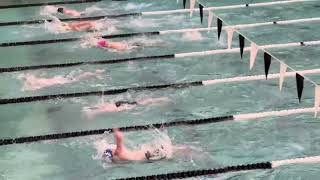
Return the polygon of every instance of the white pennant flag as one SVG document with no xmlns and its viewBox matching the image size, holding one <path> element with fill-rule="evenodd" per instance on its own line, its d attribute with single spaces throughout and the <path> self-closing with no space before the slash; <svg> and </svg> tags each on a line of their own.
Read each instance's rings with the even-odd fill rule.
<svg viewBox="0 0 320 180">
<path fill-rule="evenodd" d="M 213 14 L 210 10 L 209 12 L 208 19 L 208 32 L 209 34 L 210 30 L 213 18 Z"/>
<path fill-rule="evenodd" d="M 179 2 L 179 0 L 177 0 L 177 5 Z"/>
<path fill-rule="evenodd" d="M 195 1 L 197 0 L 190 0 L 190 17 L 192 17 L 195 5 Z"/>
<path fill-rule="evenodd" d="M 317 114 L 320 103 L 320 88 L 317 84 L 315 87 L 315 98 L 314 96 L 315 100 L 314 105 L 315 115 L 315 119 L 317 116 Z"/>
<path fill-rule="evenodd" d="M 229 27 L 226 28 L 227 34 L 228 48 L 229 49 L 231 49 L 232 44 L 233 34 L 235 30 L 234 28 L 229 26 Z"/>
<path fill-rule="evenodd" d="M 282 86 L 284 81 L 285 75 L 287 69 L 287 65 L 281 62 L 280 65 L 280 75 L 279 82 L 280 92 L 282 90 Z"/>
<path fill-rule="evenodd" d="M 250 58 L 250 70 L 251 70 L 255 62 L 258 51 L 258 47 L 255 43 L 251 42 Z"/>
</svg>

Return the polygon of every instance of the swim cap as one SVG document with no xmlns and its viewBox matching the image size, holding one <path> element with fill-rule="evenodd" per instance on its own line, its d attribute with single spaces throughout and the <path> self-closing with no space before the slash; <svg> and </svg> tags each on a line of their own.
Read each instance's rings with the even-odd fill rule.
<svg viewBox="0 0 320 180">
<path fill-rule="evenodd" d="M 111 160 L 113 159 L 112 149 L 106 149 L 103 154 L 102 156 L 103 158 L 107 158 Z"/>
<path fill-rule="evenodd" d="M 64 12 L 64 8 L 61 7 L 57 9 L 57 13 L 58 12 L 63 14 Z"/>
<path fill-rule="evenodd" d="M 102 39 L 98 41 L 97 44 L 98 47 L 103 47 L 107 46 L 108 42 L 106 40 Z"/>
</svg>

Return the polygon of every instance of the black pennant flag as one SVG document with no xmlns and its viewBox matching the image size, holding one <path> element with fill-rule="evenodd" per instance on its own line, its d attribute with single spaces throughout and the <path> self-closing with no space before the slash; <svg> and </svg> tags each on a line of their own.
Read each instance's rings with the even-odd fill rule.
<svg viewBox="0 0 320 180">
<path fill-rule="evenodd" d="M 222 20 L 218 18 L 217 19 L 217 23 L 218 37 L 218 41 L 220 38 L 220 37 L 222 29 Z"/>
<path fill-rule="evenodd" d="M 200 13 L 201 23 L 202 25 L 203 19 L 203 7 L 204 9 L 203 5 L 199 4 L 199 9 Z"/>
<path fill-rule="evenodd" d="M 245 39 L 240 33 L 239 35 L 239 42 L 240 50 L 241 60 L 243 56 L 243 51 L 245 44 Z"/>
<path fill-rule="evenodd" d="M 185 10 L 186 4 L 186 0 L 183 0 L 183 6 Z"/>
<path fill-rule="evenodd" d="M 304 86 L 304 77 L 297 73 L 296 72 L 296 77 L 297 91 L 298 93 L 299 103 L 301 102 L 301 98 Z"/>
<path fill-rule="evenodd" d="M 266 80 L 267 78 L 271 62 L 271 58 L 270 54 L 269 54 L 265 52 L 264 55 L 264 62 L 265 70 Z"/>
</svg>

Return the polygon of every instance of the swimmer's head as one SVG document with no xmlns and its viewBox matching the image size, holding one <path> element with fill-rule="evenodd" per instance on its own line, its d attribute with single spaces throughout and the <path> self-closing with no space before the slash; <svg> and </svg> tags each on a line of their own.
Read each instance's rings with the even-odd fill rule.
<svg viewBox="0 0 320 180">
<path fill-rule="evenodd" d="M 58 12 L 63 14 L 64 12 L 64 8 L 60 7 L 57 9 L 57 13 Z"/>
<path fill-rule="evenodd" d="M 102 157 L 106 159 L 113 160 L 113 150 L 111 149 L 106 149 L 103 154 Z"/>
<path fill-rule="evenodd" d="M 103 39 L 102 39 L 98 41 L 97 44 L 98 47 L 106 47 L 108 45 L 108 41 L 107 41 Z"/>
<path fill-rule="evenodd" d="M 117 102 L 115 103 L 116 107 L 119 107 L 123 104 L 121 102 Z"/>
</svg>

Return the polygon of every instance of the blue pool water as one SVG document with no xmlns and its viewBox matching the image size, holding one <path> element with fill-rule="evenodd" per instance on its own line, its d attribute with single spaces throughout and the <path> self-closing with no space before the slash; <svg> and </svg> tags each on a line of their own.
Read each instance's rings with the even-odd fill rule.
<svg viewBox="0 0 320 180">
<path fill-rule="evenodd" d="M 320 122 L 310 113 L 277 117 L 260 118 L 252 121 L 233 121 L 202 125 L 169 127 L 166 132 L 174 144 L 182 144 L 189 147 L 189 152 L 166 160 L 149 163 L 105 164 L 97 157 L 96 143 L 104 139 L 112 143 L 112 135 L 100 135 L 14 145 L 0 146 L 0 179 L 58 179 L 111 179 L 165 173 L 179 171 L 222 167 L 226 166 L 318 155 L 320 145 L 318 139 Z M 0 139 L 57 133 L 168 122 L 180 119 L 184 120 L 299 108 L 312 107 L 314 100 L 314 86 L 305 80 L 302 103 L 298 103 L 295 77 L 286 77 L 283 90 L 279 91 L 278 79 L 235 82 L 204 86 L 175 89 L 171 88 L 156 90 L 130 91 L 118 95 L 98 96 L 90 96 L 25 103 L 0 105 Z M 43 69 L 0 74 L 0 99 L 19 97 L 106 90 L 133 87 L 228 78 L 264 74 L 263 52 L 259 52 L 253 69 L 249 70 L 249 53 L 245 52 L 242 60 L 238 52 L 205 56 L 159 59 L 111 64 L 85 65 L 63 68 Z M 220 49 L 227 48 L 227 38 L 224 30 L 218 42 L 216 31 L 196 33 L 176 33 L 151 36 L 116 38 L 109 41 L 135 41 L 156 44 L 152 46 L 120 52 L 81 46 L 82 41 L 22 46 L 0 47 L 1 60 L 0 68 L 36 65 L 65 63 L 172 54 Z M 309 1 L 262 7 L 253 7 L 214 11 L 217 15 L 230 25 L 319 17 L 319 0 Z M 116 28 L 114 32 L 102 31 L 102 35 L 207 27 L 207 11 L 201 26 L 199 15 L 196 11 L 191 18 L 188 13 L 161 15 L 123 17 L 109 20 Z M 284 25 L 274 25 L 240 29 L 241 32 L 259 45 L 264 45 L 319 40 L 319 21 L 305 23 Z M 97 3 L 72 4 L 66 6 L 77 10 L 92 9 L 100 9 L 89 16 L 106 15 L 179 9 L 183 8 L 181 0 L 177 5 L 175 0 L 150 1 L 146 0 L 115 1 L 104 0 Z M 198 179 L 319 179 L 319 164 L 308 164 L 304 165 L 289 165 L 270 170 L 249 171 L 201 177 Z M 87 33 L 77 32 L 55 34 L 47 31 L 43 24 L 0 26 L 0 43 L 82 37 Z M 319 68 L 318 56 L 319 46 L 303 46 L 301 47 L 279 48 L 268 49 L 271 53 L 296 70 L 307 70 Z M 83 107 L 90 106 L 103 102 L 113 102 L 121 100 L 136 100 L 159 97 L 166 97 L 170 99 L 168 103 L 140 106 L 127 111 L 106 113 L 88 119 L 83 111 Z M 74 83 L 53 86 L 31 91 L 23 90 L 24 81 L 20 77 L 29 73 L 44 78 L 59 76 L 73 76 L 86 72 L 93 72 L 97 69 L 105 69 L 100 78 L 90 78 Z M 39 15 L 40 7 L 26 7 L 24 8 L 0 9 L 0 22 L 35 20 L 46 18 Z M 156 132 L 150 131 L 125 132 L 126 144 L 133 148 L 152 140 Z M 205 7 L 234 5 L 247 3 L 274 2 L 270 0 L 251 1 L 247 0 L 218 1 L 200 0 Z M 0 5 L 26 3 L 49 2 L 51 0 L 23 1 L 0 2 Z M 279 73 L 279 63 L 273 60 L 269 73 Z M 304 75 L 318 84 L 320 78 L 318 74 Z M 233 47 L 239 47 L 236 33 L 233 42 Z"/>
</svg>

